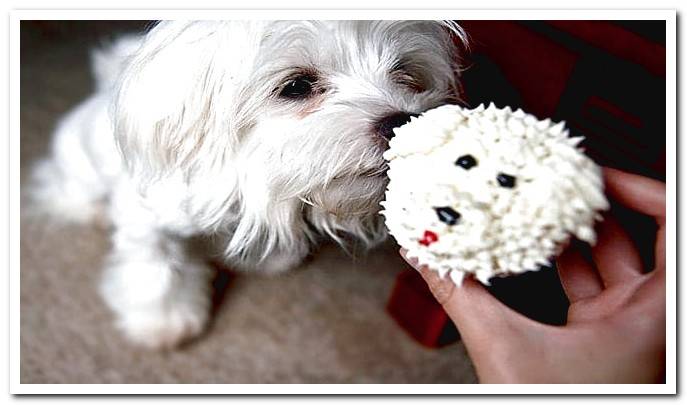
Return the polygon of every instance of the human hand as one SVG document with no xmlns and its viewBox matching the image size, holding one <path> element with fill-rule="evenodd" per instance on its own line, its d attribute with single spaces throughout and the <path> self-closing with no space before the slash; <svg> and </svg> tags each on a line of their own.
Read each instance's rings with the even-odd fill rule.
<svg viewBox="0 0 687 405">
<path fill-rule="evenodd" d="M 405 259 L 414 267 L 419 270 L 436 299 L 440 302 L 457 327 L 482 383 L 644 383 L 660 381 L 664 377 L 665 360 L 665 183 L 612 169 L 606 168 L 604 172 L 607 194 L 623 205 L 654 218 L 658 226 L 655 245 L 655 263 L 652 271 L 646 273 L 634 244 L 618 222 L 608 215 L 598 228 L 598 242 L 592 250 L 593 263 L 588 263 L 576 249 L 567 249 L 557 260 L 559 274 L 570 304 L 566 326 L 553 326 L 539 323 L 512 310 L 493 297 L 480 283 L 471 278 L 465 279 L 461 288 L 448 279 L 441 279 L 436 272 L 423 267 L 419 268 L 416 261 Z"/>
</svg>

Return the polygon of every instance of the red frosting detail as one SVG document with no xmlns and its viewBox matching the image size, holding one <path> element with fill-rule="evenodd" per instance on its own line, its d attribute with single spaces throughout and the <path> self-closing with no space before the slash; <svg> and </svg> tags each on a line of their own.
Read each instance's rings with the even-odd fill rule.
<svg viewBox="0 0 687 405">
<path fill-rule="evenodd" d="M 428 246 L 433 243 L 437 241 L 438 241 L 438 235 L 432 231 L 426 230 L 424 233 L 423 238 L 419 240 L 420 245 Z"/>
</svg>

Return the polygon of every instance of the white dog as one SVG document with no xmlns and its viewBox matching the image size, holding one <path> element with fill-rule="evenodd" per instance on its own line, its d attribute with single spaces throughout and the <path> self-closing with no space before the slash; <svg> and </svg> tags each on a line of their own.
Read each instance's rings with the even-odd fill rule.
<svg viewBox="0 0 687 405">
<path fill-rule="evenodd" d="M 415 114 L 456 99 L 459 67 L 454 39 L 464 40 L 464 32 L 454 23 L 427 21 L 208 21 L 159 23 L 143 37 L 125 37 L 92 55 L 98 90 L 59 122 L 50 157 L 38 163 L 32 195 L 62 218 L 83 221 L 93 219 L 101 206 L 114 228 L 113 249 L 107 262 L 101 292 L 116 316 L 118 326 L 131 341 L 152 348 L 171 347 L 202 332 L 209 317 L 211 269 L 203 257 L 193 254 L 187 243 L 191 237 L 205 236 L 221 249 L 219 255 L 231 268 L 279 272 L 298 266 L 320 236 L 328 236 L 342 244 L 355 239 L 370 247 L 387 236 L 378 211 L 387 182 L 382 154 L 394 129 Z"/>
</svg>

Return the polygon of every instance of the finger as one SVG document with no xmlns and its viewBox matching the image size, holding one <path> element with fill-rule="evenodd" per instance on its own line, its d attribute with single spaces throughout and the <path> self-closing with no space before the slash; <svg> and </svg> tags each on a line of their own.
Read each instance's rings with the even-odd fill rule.
<svg viewBox="0 0 687 405">
<path fill-rule="evenodd" d="M 645 275 L 646 279 L 644 283 L 640 286 L 627 302 L 628 308 L 633 305 L 642 317 L 647 314 L 653 314 L 665 317 L 666 301 L 666 276 L 665 271 L 661 272 L 658 271 Z M 636 311 L 629 311 L 628 315 L 637 319 Z"/>
<path fill-rule="evenodd" d="M 401 248 L 400 254 L 409 264 L 419 271 L 435 298 L 440 302 L 463 336 L 481 331 L 494 333 L 495 328 L 500 328 L 509 323 L 524 322 L 537 323 L 507 307 L 487 291 L 482 284 L 470 277 L 465 278 L 461 286 L 456 286 L 450 277 L 440 277 L 437 272 L 419 264 L 416 259 L 406 257 L 407 251 Z"/>
<path fill-rule="evenodd" d="M 557 258 L 557 267 L 563 288 L 571 303 L 590 298 L 595 297 L 603 291 L 603 284 L 601 279 L 594 266 L 585 259 L 576 245 L 572 245 Z"/>
<path fill-rule="evenodd" d="M 487 290 L 482 287 L 481 284 L 473 285 L 466 278 L 460 287 L 456 287 L 453 281 L 448 277 L 440 277 L 438 272 L 432 270 L 425 266 L 420 266 L 416 258 L 409 258 L 407 255 L 407 250 L 402 248 L 400 253 L 404 260 L 420 273 L 437 301 L 443 305 L 457 297 L 458 301 L 465 302 L 469 301 L 469 297 L 486 302 L 491 305 L 490 298 L 497 302 L 499 302 L 489 294 Z M 449 308 L 445 308 L 450 316 L 455 315 L 460 316 L 461 310 L 458 305 L 451 305 L 449 313 Z M 463 307 L 466 309 L 473 306 L 474 302 Z"/>
<path fill-rule="evenodd" d="M 665 183 L 645 177 L 610 168 L 604 168 L 604 175 L 606 191 L 609 195 L 620 202 L 624 205 L 632 209 L 651 216 L 659 218 L 665 218 Z"/>
<path fill-rule="evenodd" d="M 657 232 L 657 236 L 655 248 L 655 271 L 659 271 L 664 272 L 666 267 L 665 250 L 666 252 L 665 243 L 665 233 L 666 227 L 665 223 L 659 225 L 659 228 Z"/>
<path fill-rule="evenodd" d="M 487 324 L 501 323 L 504 319 L 518 314 L 499 301 L 492 295 L 488 291 L 482 284 L 472 277 L 467 277 L 463 281 L 461 286 L 453 288 L 452 293 L 444 299 L 443 305 L 446 311 L 456 324 L 458 328 L 467 328 L 474 329 Z"/>
<path fill-rule="evenodd" d="M 613 216 L 607 216 L 601 225 L 598 230 L 598 238 L 597 243 L 592 250 L 592 257 L 595 263 L 602 281 L 606 287 L 626 282 L 642 275 L 642 261 L 633 242 L 625 231 Z"/>
<path fill-rule="evenodd" d="M 466 277 L 460 286 L 455 286 L 449 276 L 441 280 L 436 271 L 422 267 L 420 272 L 437 298 L 441 300 L 444 309 L 459 331 L 461 339 L 474 365 L 476 373 L 481 381 L 490 381 L 492 376 L 495 380 L 511 381 L 512 379 L 495 377 L 502 375 L 502 370 L 508 371 L 508 367 L 504 368 L 504 363 L 514 362 L 513 357 L 518 357 L 517 353 L 530 350 L 535 344 L 531 336 L 538 336 L 541 329 L 548 327 L 535 322 L 510 309 L 490 294 L 482 284 L 472 277 Z"/>
</svg>

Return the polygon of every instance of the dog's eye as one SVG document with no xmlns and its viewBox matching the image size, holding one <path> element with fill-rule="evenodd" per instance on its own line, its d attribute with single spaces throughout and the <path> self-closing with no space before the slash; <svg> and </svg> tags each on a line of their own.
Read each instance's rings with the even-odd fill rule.
<svg viewBox="0 0 687 405">
<path fill-rule="evenodd" d="M 406 73 L 399 73 L 394 75 L 394 80 L 399 84 L 407 88 L 416 93 L 421 93 L 425 91 L 426 87 L 422 82 L 422 81 L 410 74 Z"/>
<path fill-rule="evenodd" d="M 301 99 L 309 97 L 313 94 L 317 78 L 315 76 L 307 74 L 309 75 L 300 75 L 288 81 L 280 90 L 279 97 L 291 99 Z"/>
<path fill-rule="evenodd" d="M 427 87 L 422 79 L 421 75 L 416 72 L 407 61 L 398 61 L 392 68 L 390 73 L 393 81 L 409 89 L 414 92 L 419 93 L 426 91 Z"/>
</svg>

